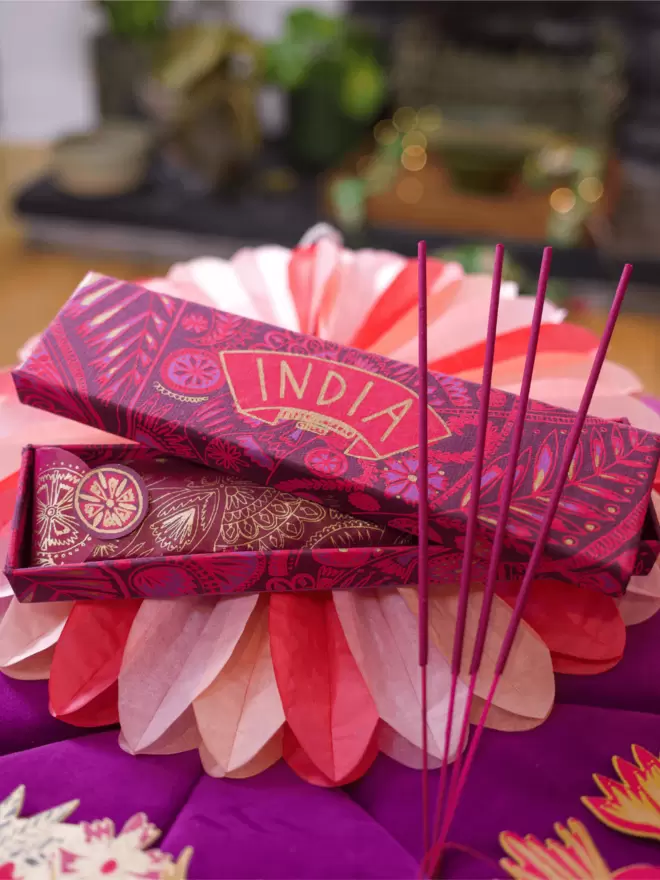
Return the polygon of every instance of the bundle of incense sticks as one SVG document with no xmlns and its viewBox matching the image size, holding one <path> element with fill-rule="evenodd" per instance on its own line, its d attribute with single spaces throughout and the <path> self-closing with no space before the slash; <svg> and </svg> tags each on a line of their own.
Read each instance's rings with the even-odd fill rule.
<svg viewBox="0 0 660 880">
<path fill-rule="evenodd" d="M 426 397 L 427 372 L 426 285 L 426 243 L 420 242 L 418 251 L 419 273 L 419 390 L 420 404 L 419 437 L 419 662 L 421 671 L 423 772 L 422 777 L 423 838 L 425 855 L 420 867 L 420 876 L 435 876 L 439 869 L 451 822 L 473 761 L 500 678 L 508 659 L 564 487 L 625 294 L 632 269 L 630 264 L 625 265 L 574 423 L 571 429 L 547 509 L 522 582 L 510 623 L 504 637 L 496 664 L 492 683 L 471 742 L 468 746 L 470 712 L 483 653 L 502 552 L 527 408 L 551 262 L 551 248 L 544 249 L 520 395 L 518 403 L 507 470 L 501 493 L 500 508 L 481 607 L 475 642 L 469 666 L 468 694 L 460 731 L 459 748 L 450 775 L 448 758 L 458 682 L 461 667 L 477 530 L 482 473 L 487 430 L 504 251 L 502 244 L 496 246 L 478 428 L 471 482 L 471 489 L 451 664 L 451 681 L 445 749 L 432 827 L 429 812 L 428 779 L 426 673 L 428 654 L 428 612 L 429 592 L 427 558 L 428 513 L 427 490 L 428 435 Z"/>
</svg>

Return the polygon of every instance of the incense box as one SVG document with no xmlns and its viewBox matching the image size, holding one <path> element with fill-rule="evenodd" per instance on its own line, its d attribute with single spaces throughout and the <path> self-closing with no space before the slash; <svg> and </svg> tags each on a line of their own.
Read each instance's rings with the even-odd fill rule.
<svg viewBox="0 0 660 880">
<path fill-rule="evenodd" d="M 304 498 L 403 533 L 416 534 L 418 379 L 415 367 L 149 291 L 138 285 L 92 274 L 87 277 L 44 334 L 35 352 L 12 374 L 21 401 L 88 424 L 172 455 Z M 588 417 L 537 575 L 621 595 L 631 575 L 650 571 L 658 552 L 658 527 L 649 500 L 660 449 L 658 437 L 623 423 Z M 460 569 L 481 386 L 449 376 L 428 373 L 430 572 L 436 581 Z M 528 409 L 503 558 L 503 578 L 521 578 L 544 512 L 574 413 L 532 401 Z M 498 501 L 518 397 L 492 391 L 479 514 L 479 557 L 486 561 L 499 512 Z M 403 576 L 401 567 L 388 583 L 414 583 L 416 560 Z M 227 553 L 216 565 L 229 567 Z"/>
</svg>

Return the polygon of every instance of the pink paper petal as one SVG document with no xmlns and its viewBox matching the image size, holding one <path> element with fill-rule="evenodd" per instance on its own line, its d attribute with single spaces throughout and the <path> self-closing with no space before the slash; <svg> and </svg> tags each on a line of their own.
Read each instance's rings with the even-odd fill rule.
<svg viewBox="0 0 660 880">
<path fill-rule="evenodd" d="M 660 562 L 656 562 L 648 575 L 644 576 L 633 576 L 630 580 L 627 589 L 626 595 L 633 594 L 654 599 L 660 599 Z"/>
<path fill-rule="evenodd" d="M 419 749 L 422 745 L 420 725 L 421 709 L 420 675 L 418 663 L 417 621 L 398 592 L 381 591 L 337 592 L 332 597 L 351 651 L 375 702 L 381 719 L 403 738 Z M 435 646 L 431 644 L 427 671 L 429 752 L 438 759 L 443 758 L 451 675 L 449 666 Z M 456 698 L 450 760 L 454 758 L 468 689 L 460 682 Z"/>
<path fill-rule="evenodd" d="M 30 656 L 10 666 L 3 667 L 2 672 L 8 677 L 17 680 L 48 680 L 50 673 L 55 647 L 54 645 L 41 652 Z"/>
<path fill-rule="evenodd" d="M 60 602 L 35 604 L 29 603 L 22 604 L 13 598 L 0 623 L 0 669 L 5 669 L 42 652 L 54 645 L 59 637 L 69 614 L 73 606 L 73 602 Z"/>
<path fill-rule="evenodd" d="M 597 394 L 593 399 L 589 409 L 589 414 L 600 418 L 609 419 L 627 418 L 632 425 L 640 429 L 660 433 L 660 416 L 638 399 L 629 395 L 603 396 Z M 571 395 L 548 393 L 546 402 L 568 409 L 577 411 L 580 401 L 580 395 Z"/>
<path fill-rule="evenodd" d="M 265 246 L 253 249 L 242 249 L 233 257 L 230 264 L 240 285 L 249 298 L 254 312 L 259 320 L 295 331 L 300 329 L 298 316 L 288 281 L 288 266 L 291 252 L 287 249 L 275 246 Z M 235 308 L 226 310 L 236 312 Z"/>
<path fill-rule="evenodd" d="M 211 685 L 194 700 L 193 708 L 205 749 L 214 768 L 213 776 L 225 776 L 252 762 L 275 735 L 284 722 L 284 713 L 275 678 L 269 643 L 267 598 L 264 596 L 251 617 L 230 657 Z"/>
<path fill-rule="evenodd" d="M 345 344 L 350 344 L 355 334 L 384 292 L 401 270 L 406 262 L 405 258 L 393 253 L 366 249 L 354 252 L 344 249 L 341 254 L 339 265 L 336 295 L 333 308 L 327 312 L 322 312 L 319 317 L 319 335 L 323 338 L 329 339 Z"/>
<path fill-rule="evenodd" d="M 24 446 L 47 438 L 47 442 L 52 445 L 65 445 L 79 443 L 125 443 L 125 440 L 90 427 L 85 426 L 53 414 L 22 405 L 18 400 L 9 371 L 0 371 L 0 481 L 16 471 L 20 465 L 21 452 Z"/>
<path fill-rule="evenodd" d="M 283 732 L 281 729 L 269 742 L 255 758 L 247 764 L 230 773 L 226 774 L 226 778 L 241 779 L 248 778 L 257 775 L 270 767 L 282 758 L 283 750 Z M 203 745 L 200 749 L 200 756 L 202 756 Z"/>
<path fill-rule="evenodd" d="M 201 739 L 192 710 L 188 708 L 161 737 L 140 750 L 139 754 L 152 755 L 165 755 L 176 754 L 197 749 L 201 743 Z M 138 754 L 129 744 L 122 730 L 119 736 L 119 744 L 122 749 L 130 754 Z"/>
<path fill-rule="evenodd" d="M 523 620 L 519 625 L 512 649 L 495 693 L 494 704 L 511 714 L 529 718 L 546 719 L 554 704 L 555 688 L 552 659 L 548 648 L 534 630 Z M 456 628 L 458 589 L 455 584 L 431 584 L 429 591 L 429 622 L 431 638 L 445 658 L 451 658 Z M 486 698 L 492 685 L 496 660 L 512 615 L 511 608 L 495 594 L 489 619 L 487 635 L 475 690 L 477 697 Z M 474 586 L 469 595 L 460 677 L 468 681 L 468 672 L 482 606 L 482 590 Z M 415 614 L 418 606 L 417 590 L 409 587 L 398 590 Z"/>
<path fill-rule="evenodd" d="M 387 354 L 416 337 L 417 321 L 417 264 L 415 260 L 407 260 L 399 273 L 376 303 L 350 343 L 356 347 Z M 438 319 L 459 292 L 464 275 L 462 267 L 456 263 L 444 263 L 438 260 L 429 260 L 427 265 L 429 308 L 429 324 Z"/>
<path fill-rule="evenodd" d="M 428 337 L 429 360 L 435 360 L 461 350 L 481 341 L 486 326 L 489 306 L 488 301 L 472 300 L 466 303 L 458 304 L 450 309 L 429 326 Z M 498 320 L 498 334 L 503 334 L 530 325 L 534 306 L 534 299 L 530 297 L 524 297 L 514 300 L 503 300 L 500 304 Z M 387 354 L 394 359 L 413 364 L 417 362 L 417 340 L 414 339 L 396 351 Z M 561 323 L 566 313 L 547 302 L 544 307 L 543 322 Z"/>
<path fill-rule="evenodd" d="M 557 364 L 554 376 L 537 375 L 536 369 L 530 391 L 532 398 L 551 403 L 563 398 L 576 401 L 575 410 L 579 405 L 579 401 L 594 359 L 588 356 L 578 360 L 567 358 L 564 364 Z M 611 361 L 605 361 L 599 377 L 595 392 L 596 396 L 613 398 L 637 393 L 643 389 L 638 378 L 629 370 Z M 510 383 L 498 382 L 498 387 L 507 392 L 519 393 L 521 382 L 517 379 Z M 592 406 L 589 413 L 594 414 Z"/>
<path fill-rule="evenodd" d="M 382 720 L 378 733 L 378 745 L 381 752 L 404 766 L 419 770 L 423 769 L 423 753 L 421 749 L 402 736 Z M 442 760 L 432 755 L 428 755 L 428 769 L 436 769 L 442 765 Z"/>
<path fill-rule="evenodd" d="M 119 717 L 128 749 L 136 753 L 144 752 L 157 744 L 185 713 L 193 717 L 191 705 L 194 699 L 207 688 L 220 672 L 231 655 L 258 599 L 256 595 L 226 599 L 196 598 L 144 601 L 133 624 L 124 653 L 119 679 Z"/>
<path fill-rule="evenodd" d="M 619 611 L 626 627 L 633 626 L 644 622 L 656 614 L 660 608 L 660 598 L 655 598 L 640 594 L 628 591 L 624 596 L 617 600 Z"/>
</svg>

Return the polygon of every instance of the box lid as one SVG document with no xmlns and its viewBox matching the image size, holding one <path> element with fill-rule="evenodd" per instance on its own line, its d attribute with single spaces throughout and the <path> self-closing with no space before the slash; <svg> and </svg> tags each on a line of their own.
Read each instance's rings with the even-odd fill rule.
<svg viewBox="0 0 660 880">
<path fill-rule="evenodd" d="M 185 458 L 257 481 L 407 531 L 416 531 L 418 379 L 415 367 L 150 291 L 138 285 L 90 274 L 47 329 L 34 353 L 13 374 L 20 400 Z M 623 424 L 587 418 L 539 573 L 614 593 L 622 592 L 637 563 L 660 446 L 657 436 Z M 456 554 L 464 536 L 481 387 L 443 374 L 428 373 L 430 539 Z M 509 513 L 504 561 L 519 573 L 535 541 L 574 413 L 532 401 L 527 415 L 513 501 Z M 481 551 L 486 556 L 499 512 L 499 494 L 506 466 L 517 396 L 496 390 L 492 392 L 480 507 Z"/>
</svg>

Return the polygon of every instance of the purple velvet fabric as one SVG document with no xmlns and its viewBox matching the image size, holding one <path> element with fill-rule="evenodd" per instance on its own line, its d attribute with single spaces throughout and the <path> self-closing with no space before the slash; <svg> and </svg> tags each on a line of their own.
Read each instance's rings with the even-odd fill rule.
<svg viewBox="0 0 660 880">
<path fill-rule="evenodd" d="M 364 778 L 342 790 L 317 789 L 303 782 L 282 762 L 253 780 L 218 780 L 204 776 L 196 753 L 162 757 L 132 757 L 119 750 L 116 731 L 94 732 L 75 730 L 49 717 L 44 683 L 14 682 L 0 676 L 0 782 L 3 796 L 20 783 L 27 784 L 25 815 L 75 797 L 82 802 L 72 819 L 113 818 L 119 827 L 133 813 L 143 809 L 164 832 L 162 847 L 175 854 L 189 844 L 195 848 L 190 878 L 414 878 L 421 851 L 420 774 L 381 756 Z M 444 878 L 500 877 L 498 835 L 503 829 L 544 838 L 553 834 L 553 823 L 573 816 L 585 822 L 612 870 L 637 862 L 660 863 L 660 849 L 656 843 L 623 836 L 599 824 L 579 802 L 582 795 L 597 794 L 592 773 L 612 774 L 611 756 L 630 756 L 630 745 L 636 742 L 657 753 L 660 742 L 659 617 L 629 630 L 625 658 L 615 670 L 597 677 L 558 676 L 558 703 L 548 721 L 536 730 L 523 733 L 486 732 L 450 835 L 452 842 L 479 851 L 482 859 L 451 849 L 443 865 Z"/>
</svg>

